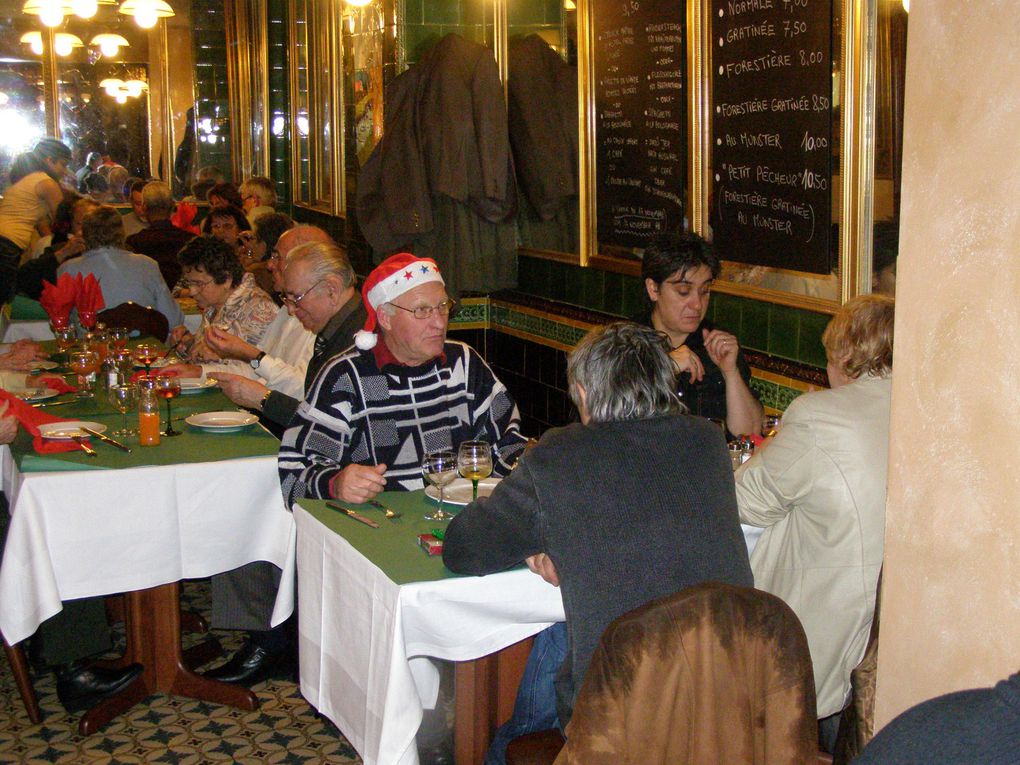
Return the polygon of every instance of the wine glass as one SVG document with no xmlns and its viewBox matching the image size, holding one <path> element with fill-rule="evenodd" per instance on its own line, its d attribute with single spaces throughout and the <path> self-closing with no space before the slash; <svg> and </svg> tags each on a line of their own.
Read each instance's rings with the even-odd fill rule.
<svg viewBox="0 0 1020 765">
<path fill-rule="evenodd" d="M 92 331 L 86 334 L 84 341 L 85 348 L 96 353 L 100 364 L 106 359 L 109 351 L 109 337 L 105 331 Z"/>
<path fill-rule="evenodd" d="M 79 310 L 78 318 L 80 323 L 86 330 L 90 330 L 95 326 L 96 320 L 96 311 Z"/>
<path fill-rule="evenodd" d="M 90 350 L 77 350 L 69 353 L 69 367 L 77 376 L 78 391 L 76 395 L 78 399 L 90 399 L 95 397 L 92 388 L 98 366 L 98 355 Z"/>
<path fill-rule="evenodd" d="M 130 334 L 129 328 L 121 327 L 112 327 L 108 332 L 110 338 L 113 344 L 114 348 L 121 349 L 126 347 Z"/>
<path fill-rule="evenodd" d="M 150 344 L 141 344 L 136 346 L 133 352 L 135 359 L 145 366 L 146 376 L 150 375 L 152 363 L 160 357 L 160 347 Z"/>
<path fill-rule="evenodd" d="M 444 511 L 444 495 L 445 487 L 454 480 L 457 474 L 457 456 L 451 451 L 436 451 L 425 454 L 422 463 L 422 473 L 426 481 L 437 487 L 439 494 L 439 504 L 437 509 L 424 515 L 425 520 L 449 520 L 454 516 Z"/>
<path fill-rule="evenodd" d="M 175 375 L 164 374 L 156 376 L 156 382 L 155 387 L 157 394 L 166 399 L 167 407 L 167 426 L 163 435 L 170 437 L 181 435 L 181 433 L 173 428 L 172 422 L 171 399 L 180 394 L 181 388 L 179 378 Z"/>
<path fill-rule="evenodd" d="M 76 341 L 76 333 L 73 327 L 67 325 L 54 328 L 54 334 L 56 341 L 58 350 L 62 353 L 67 353 L 74 345 Z"/>
<path fill-rule="evenodd" d="M 461 476 L 472 481 L 472 501 L 476 500 L 479 480 L 488 477 L 492 471 L 492 457 L 490 444 L 484 441 L 465 441 L 460 446 L 458 456 L 458 468 Z"/>
<path fill-rule="evenodd" d="M 113 436 L 132 436 L 136 431 L 128 426 L 127 413 L 137 406 L 139 390 L 135 384 L 127 383 L 110 386 L 108 390 L 108 399 L 113 407 L 122 414 L 122 428 L 113 432 Z"/>
</svg>

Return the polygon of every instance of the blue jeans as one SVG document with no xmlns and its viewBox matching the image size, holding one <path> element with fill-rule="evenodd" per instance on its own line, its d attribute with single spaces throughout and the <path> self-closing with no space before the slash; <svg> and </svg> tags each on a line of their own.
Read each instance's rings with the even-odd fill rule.
<svg viewBox="0 0 1020 765">
<path fill-rule="evenodd" d="M 560 621 L 536 635 L 517 694 L 511 719 L 502 725 L 495 734 L 486 755 L 484 765 L 505 765 L 506 750 L 509 743 L 514 739 L 525 734 L 559 727 L 554 680 L 568 653 L 566 624 Z"/>
</svg>

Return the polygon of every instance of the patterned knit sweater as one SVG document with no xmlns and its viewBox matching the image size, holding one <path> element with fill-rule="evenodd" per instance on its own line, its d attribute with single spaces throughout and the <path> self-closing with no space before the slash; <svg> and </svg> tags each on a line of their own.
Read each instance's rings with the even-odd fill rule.
<svg viewBox="0 0 1020 765">
<path fill-rule="evenodd" d="M 333 359 L 320 371 L 282 439 L 278 462 L 284 498 L 288 507 L 301 498 L 328 498 L 331 479 L 349 464 L 386 465 L 387 490 L 414 490 L 424 487 L 420 463 L 425 452 L 457 448 L 461 442 L 478 438 L 492 443 L 494 475 L 506 474 L 524 448 L 526 438 L 520 434 L 518 409 L 504 387 L 477 353 L 462 342 L 446 341 L 443 355 L 417 367 L 387 365 L 380 371 L 372 351 L 351 350 Z"/>
</svg>

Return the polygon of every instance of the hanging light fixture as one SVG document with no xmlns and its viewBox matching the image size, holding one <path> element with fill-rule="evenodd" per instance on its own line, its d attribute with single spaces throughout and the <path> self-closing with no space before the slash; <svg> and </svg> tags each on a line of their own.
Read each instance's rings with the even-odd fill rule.
<svg viewBox="0 0 1020 765">
<path fill-rule="evenodd" d="M 83 19 L 91 19 L 98 12 L 98 0 L 71 0 L 72 12 L 77 16 Z"/>
<path fill-rule="evenodd" d="M 109 96 L 115 96 L 121 89 L 124 85 L 124 82 L 118 78 L 106 78 L 99 83 L 99 86 L 105 90 Z"/>
<path fill-rule="evenodd" d="M 75 35 L 69 33 L 59 32 L 55 34 L 54 47 L 55 52 L 60 56 L 65 57 L 71 54 L 74 48 L 85 46 L 82 40 Z"/>
<path fill-rule="evenodd" d="M 121 47 L 128 47 L 129 43 L 125 38 L 119 35 L 110 33 L 102 33 L 94 36 L 89 45 L 98 46 L 102 55 L 109 58 L 117 56 Z"/>
<path fill-rule="evenodd" d="M 117 11 L 122 14 L 134 17 L 138 26 L 148 29 L 154 26 L 159 18 L 171 17 L 175 15 L 173 8 L 163 0 L 124 0 Z"/>
<path fill-rule="evenodd" d="M 124 82 L 124 90 L 129 97 L 138 98 L 142 93 L 142 92 L 148 89 L 148 84 L 144 81 L 137 79 L 131 79 Z"/>
<path fill-rule="evenodd" d="M 63 23 L 64 17 L 73 13 L 73 9 L 70 0 L 25 0 L 22 11 L 27 14 L 39 16 L 41 23 L 49 27 L 56 27 Z"/>
<path fill-rule="evenodd" d="M 21 43 L 29 45 L 32 52 L 37 55 L 41 55 L 43 51 L 42 34 L 38 31 L 31 31 L 23 34 L 20 39 Z"/>
</svg>

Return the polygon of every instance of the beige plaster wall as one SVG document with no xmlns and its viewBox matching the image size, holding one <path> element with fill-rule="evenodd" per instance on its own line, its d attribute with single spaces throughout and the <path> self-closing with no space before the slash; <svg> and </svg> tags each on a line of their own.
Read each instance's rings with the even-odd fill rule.
<svg viewBox="0 0 1020 765">
<path fill-rule="evenodd" d="M 1014 0 L 918 0 L 911 4 L 906 88 L 901 243 L 898 271 L 890 477 L 876 718 L 879 728 L 901 711 L 925 699 L 957 689 L 989 685 L 1020 668 L 1020 306 L 1020 44 L 1020 9 Z"/>
</svg>

